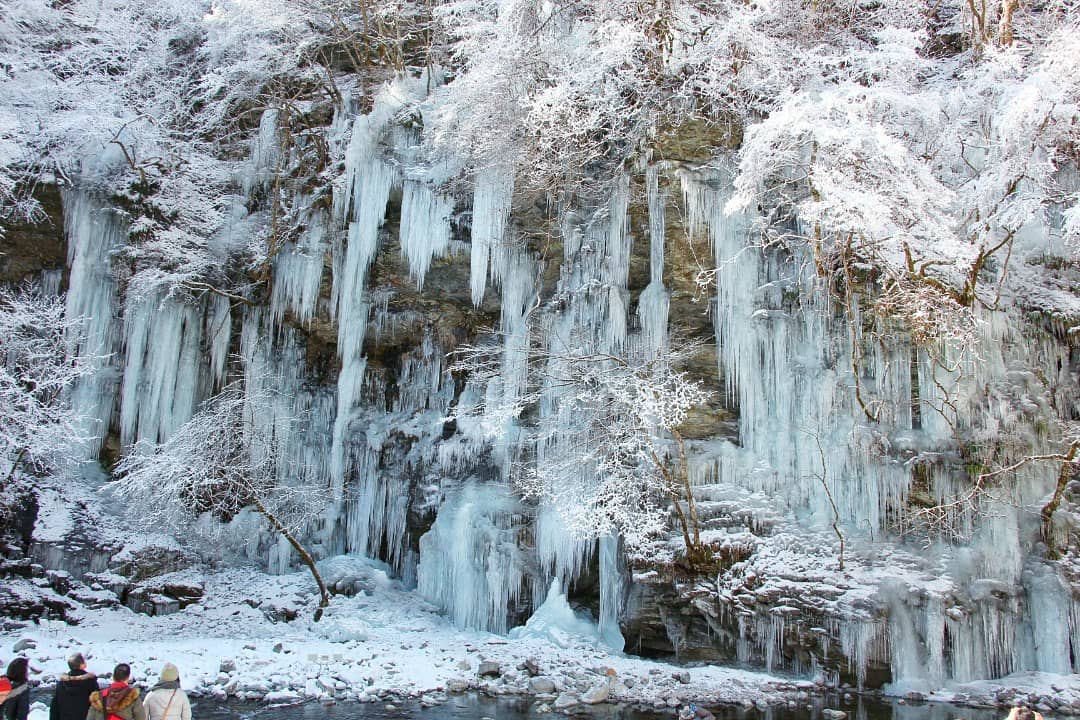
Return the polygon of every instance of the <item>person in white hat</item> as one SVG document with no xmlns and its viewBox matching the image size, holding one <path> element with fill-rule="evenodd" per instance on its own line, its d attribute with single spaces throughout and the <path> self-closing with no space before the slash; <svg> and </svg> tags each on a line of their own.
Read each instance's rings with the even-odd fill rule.
<svg viewBox="0 0 1080 720">
<path fill-rule="evenodd" d="M 189 700 L 186 694 L 180 687 L 178 668 L 171 663 L 166 663 L 161 670 L 159 681 L 147 695 L 144 701 L 144 707 L 146 711 L 147 720 L 191 720 L 192 716 Z"/>
</svg>

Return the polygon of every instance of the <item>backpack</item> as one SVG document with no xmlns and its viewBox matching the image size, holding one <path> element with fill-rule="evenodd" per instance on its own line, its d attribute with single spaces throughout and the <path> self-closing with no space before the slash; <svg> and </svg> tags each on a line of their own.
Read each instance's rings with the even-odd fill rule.
<svg viewBox="0 0 1080 720">
<path fill-rule="evenodd" d="M 6 677 L 0 677 L 0 705 L 3 704 L 11 693 L 12 687 L 10 680 Z"/>
<path fill-rule="evenodd" d="M 103 713 L 106 720 L 125 720 L 119 715 L 105 711 Z M 102 707 L 107 709 L 108 706 L 106 701 L 109 691 L 109 687 L 101 691 Z"/>
</svg>

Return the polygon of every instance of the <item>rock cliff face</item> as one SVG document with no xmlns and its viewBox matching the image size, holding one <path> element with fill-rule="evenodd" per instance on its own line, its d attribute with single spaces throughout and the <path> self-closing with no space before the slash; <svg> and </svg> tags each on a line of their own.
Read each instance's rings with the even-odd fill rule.
<svg viewBox="0 0 1080 720">
<path fill-rule="evenodd" d="M 91 182 L 59 190 L 41 188 L 48 221 L 7 231 L 0 275 L 8 283 L 46 272 L 57 292 L 67 287 L 69 312 L 90 318 L 80 351 L 99 357 L 99 368 L 72 395 L 87 416 L 88 456 L 109 464 L 139 441 L 165 441 L 226 381 L 242 377 L 250 391 L 273 387 L 279 399 L 264 423 L 303 417 L 278 443 L 285 482 L 325 487 L 325 507 L 303 533 L 319 557 L 351 552 L 378 558 L 464 626 L 501 632 L 525 621 L 554 580 L 605 628 L 619 628 L 628 653 L 785 669 L 867 685 L 924 689 L 1026 669 L 1071 672 L 1080 660 L 1080 611 L 1073 568 L 1076 488 L 1058 458 L 1024 463 L 1027 456 L 1054 456 L 1062 444 L 1061 423 L 1080 420 L 1080 352 L 1074 318 L 1050 318 L 1019 302 L 980 312 L 977 345 L 960 356 L 941 356 L 853 299 L 878 293 L 871 271 L 842 287 L 811 252 L 763 242 L 754 227 L 759 211 L 725 214 L 731 179 L 722 169 L 741 139 L 738 127 L 685 125 L 662 137 L 653 156 L 597 175 L 590 196 L 560 199 L 518 189 L 495 169 L 459 179 L 425 164 L 389 93 L 360 113 L 345 105 L 308 114 L 305 127 L 333 152 L 325 165 L 296 165 L 288 216 L 268 197 L 282 163 L 260 143 L 277 135 L 279 117 L 266 111 L 244 171 L 230 227 L 222 230 L 215 278 L 245 278 L 242 290 L 186 281 L 174 293 L 137 291 L 132 280 L 141 268 L 138 209 Z M 712 390 L 681 426 L 707 562 L 686 563 L 677 536 L 653 538 L 650 552 L 622 555 L 613 540 L 582 540 L 544 501 L 522 500 L 508 481 L 510 466 L 539 452 L 525 430 L 547 406 L 485 425 L 454 411 L 482 396 L 520 394 L 517 357 L 574 337 L 587 338 L 610 353 L 647 340 L 656 327 L 662 341 L 703 343 L 682 369 Z M 150 572 L 139 558 L 116 559 L 117 548 L 90 548 L 72 535 L 37 539 L 32 552 L 43 564 L 82 575 L 119 573 L 132 607 L 167 612 L 199 595 L 180 579 L 147 584 L 144 575 L 178 571 L 184 558 Z M 231 519 L 236 552 L 281 572 L 297 564 L 289 548 L 245 514 Z M 485 386 L 451 369 L 448 354 L 466 343 L 502 342 L 501 377 Z M 1066 284 L 1078 271 L 1060 247 L 1017 242 L 1014 263 L 1052 268 Z M 228 249 L 262 239 L 278 224 L 289 226 L 255 268 Z M 1040 514 L 1064 476 L 1063 504 L 1046 523 Z M 991 477 L 977 495 L 964 495 L 977 477 L 1002 466 L 1011 471 Z M 393 86 L 398 95 L 425 92 L 415 79 Z"/>
<path fill-rule="evenodd" d="M 60 289 L 66 267 L 66 244 L 64 234 L 63 213 L 59 188 L 52 184 L 37 185 L 34 195 L 40 206 L 42 216 L 38 222 L 17 222 L 6 226 L 0 252 L 0 283 L 13 284 L 42 279 L 42 273 L 49 273 L 48 281 L 56 291 Z"/>
</svg>

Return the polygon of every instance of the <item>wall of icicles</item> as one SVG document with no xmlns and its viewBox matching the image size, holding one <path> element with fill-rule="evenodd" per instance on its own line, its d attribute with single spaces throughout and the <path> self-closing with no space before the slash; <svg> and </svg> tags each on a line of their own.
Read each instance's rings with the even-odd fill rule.
<svg viewBox="0 0 1080 720">
<path fill-rule="evenodd" d="M 525 352 L 535 344 L 558 353 L 565 338 L 587 336 L 595 346 L 616 353 L 632 342 L 659 349 L 669 340 L 671 220 L 676 209 L 681 233 L 706 240 L 717 279 L 701 309 L 711 318 L 717 359 L 713 390 L 738 414 L 736 432 L 691 443 L 690 474 L 702 504 L 732 502 L 746 508 L 748 529 L 714 530 L 714 541 L 746 536 L 758 552 L 741 567 L 797 574 L 800 548 L 830 539 L 829 526 L 837 516 L 850 544 L 847 571 L 822 560 L 804 593 L 833 592 L 819 622 L 858 676 L 872 660 L 890 665 L 894 684 L 919 688 L 1031 669 L 1069 673 L 1080 659 L 1080 605 L 1053 567 L 1038 558 L 1031 507 L 1053 487 L 1055 468 L 1034 465 L 1017 472 L 1013 494 L 976 515 L 958 517 L 965 540 L 913 547 L 890 530 L 917 481 L 935 498 L 958 491 L 956 427 L 991 433 L 1011 423 L 1036 453 L 1046 445 L 1030 427 L 1065 403 L 1075 377 L 1065 345 L 1024 336 L 1021 323 L 1004 311 L 984 313 L 978 352 L 942 363 L 897 335 L 851 358 L 863 323 L 845 321 L 815 276 L 813 260 L 795 250 L 754 247 L 753 216 L 725 214 L 730 178 L 722 168 L 644 162 L 614 178 L 603 200 L 562 209 L 557 227 L 562 255 L 548 300 L 537 286 L 540 257 L 514 236 L 512 169 L 492 166 L 470 177 L 471 199 L 442 193 L 455 169 L 422 162 L 416 133 L 395 124 L 401 98 L 423 93 L 424 82 L 400 81 L 364 115 L 340 107 L 327 135 L 331 152 L 343 159 L 344 172 L 334 183 L 332 205 L 312 203 L 303 210 L 303 231 L 275 254 L 267 302 L 248 306 L 214 294 L 168 293 L 134 298 L 119 286 L 113 257 L 128 240 L 124 216 L 88 183 L 64 191 L 70 274 L 68 312 L 88 319 L 72 351 L 94 357 L 98 369 L 73 394 L 88 423 L 86 457 L 95 457 L 110 432 L 128 452 L 141 440 L 167 440 L 223 383 L 241 376 L 249 393 L 272 387 L 278 406 L 253 421 L 277 429 L 283 481 L 327 488 L 322 518 L 307 533 L 319 556 L 352 552 L 380 559 L 462 627 L 504 633 L 539 606 L 553 580 L 564 590 L 588 572 L 598 575 L 600 635 L 616 646 L 633 577 L 620 560 L 617 540 L 581 541 L 563 526 L 556 508 L 523 505 L 506 478 L 526 439 L 505 417 L 495 436 L 480 420 L 445 423 L 453 408 L 493 397 L 512 401 L 526 383 Z M 505 350 L 497 378 L 457 384 L 448 370 L 446 337 L 421 319 L 419 332 L 404 332 L 416 315 L 393 309 L 394 288 L 371 281 L 379 253 L 397 253 L 421 297 L 434 264 L 459 261 L 468 269 L 460 303 L 489 307 Z M 775 602 L 750 608 L 716 580 L 721 621 L 738 629 L 737 658 L 796 670 L 781 652 L 797 588 Z M 238 188 L 234 212 L 215 240 L 223 257 L 267 218 L 251 197 L 265 190 L 275 164 L 276 113 L 267 110 Z M 243 553 L 279 573 L 295 566 L 289 545 L 238 518 Z M 332 326 L 333 373 L 312 370 L 309 334 L 314 325 Z M 1030 395 L 1030 418 L 1007 416 L 987 388 Z M 627 283 L 634 244 L 648 259 L 648 284 L 632 292 Z M 876 399 L 882 414 L 870 424 L 853 396 L 856 383 Z M 395 366 L 372 366 L 373 353 L 382 344 L 399 348 Z M 1033 247 L 1054 242 L 1053 233 L 1035 228 L 1018 240 Z M 556 438 L 530 450 L 539 460 L 565 452 Z M 647 216 L 646 232 L 631 232 L 629 213 L 636 202 Z M 557 412 L 559 389 L 554 387 L 540 412 Z"/>
</svg>

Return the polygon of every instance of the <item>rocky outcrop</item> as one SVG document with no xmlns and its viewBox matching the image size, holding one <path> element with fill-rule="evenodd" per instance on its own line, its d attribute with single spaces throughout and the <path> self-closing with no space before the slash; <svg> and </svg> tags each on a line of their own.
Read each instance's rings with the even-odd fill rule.
<svg viewBox="0 0 1080 720">
<path fill-rule="evenodd" d="M 55 273 L 57 285 L 62 285 L 62 277 L 65 273 L 67 254 L 60 190 L 55 184 L 39 183 L 34 190 L 34 197 L 40 205 L 41 216 L 38 222 L 20 222 L 5 223 L 3 233 L 0 237 L 0 283 L 20 283 L 33 280 L 41 280 L 44 272 Z"/>
</svg>

